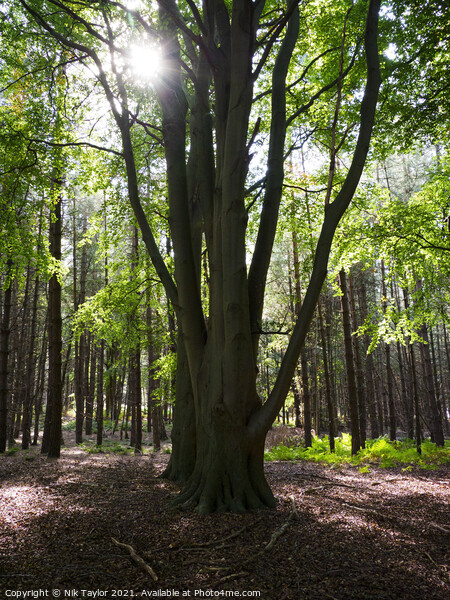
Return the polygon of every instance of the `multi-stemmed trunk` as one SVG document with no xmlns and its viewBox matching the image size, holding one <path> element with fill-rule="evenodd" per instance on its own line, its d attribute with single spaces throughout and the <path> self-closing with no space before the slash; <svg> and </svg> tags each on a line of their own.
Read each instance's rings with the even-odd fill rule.
<svg viewBox="0 0 450 600">
<path fill-rule="evenodd" d="M 263 469 L 264 438 L 287 396 L 326 275 L 333 235 L 356 190 L 368 153 L 380 82 L 377 30 L 379 0 L 369 2 L 365 41 L 368 75 L 361 111 L 360 129 L 348 174 L 337 197 L 326 206 L 310 280 L 277 377 L 267 400 L 263 405 L 256 392 L 258 350 L 268 269 L 277 227 L 283 184 L 286 128 L 313 104 L 313 97 L 287 117 L 286 104 L 287 77 L 299 34 L 298 0 L 292 0 L 267 39 L 267 54 L 255 41 L 265 3 L 233 0 L 229 13 L 228 3 L 206 0 L 195 16 L 202 34 L 192 36 L 174 0 L 168 0 L 160 4 L 159 39 L 164 50 L 166 69 L 155 86 L 161 110 L 168 190 L 170 232 L 174 259 L 174 279 L 167 267 L 141 204 L 131 129 L 135 119 L 130 112 L 126 81 L 117 70 L 108 75 L 93 45 L 89 47 L 53 28 L 42 14 L 37 17 L 40 26 L 66 46 L 93 58 L 121 135 L 127 178 L 129 199 L 155 269 L 176 312 L 179 332 L 176 412 L 183 416 L 174 423 L 174 449 L 168 476 L 186 481 L 178 502 L 206 513 L 215 510 L 239 510 L 274 505 L 274 498 L 265 479 Z M 278 53 L 272 68 L 272 106 L 269 151 L 259 228 L 251 264 L 247 272 L 246 241 L 247 227 L 246 182 L 250 159 L 249 138 L 256 138 L 258 126 L 250 133 L 250 116 L 253 105 L 253 85 L 274 47 Z M 206 249 L 209 273 L 207 317 L 202 300 L 201 252 Z M 116 41 L 102 4 L 98 10 L 105 20 L 109 49 L 114 58 Z M 181 65 L 187 59 L 194 89 L 182 83 Z M 190 140 L 186 139 L 186 119 L 190 110 Z M 325 84 L 318 96 L 342 81 Z M 182 57 L 179 37 L 185 41 Z M 276 43 L 285 29 L 281 44 Z M 214 86 L 214 104 L 210 87 Z"/>
</svg>

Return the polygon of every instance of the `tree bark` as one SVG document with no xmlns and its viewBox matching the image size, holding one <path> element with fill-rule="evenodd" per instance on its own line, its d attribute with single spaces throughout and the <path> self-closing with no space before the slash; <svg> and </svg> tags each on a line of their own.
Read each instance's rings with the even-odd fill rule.
<svg viewBox="0 0 450 600">
<path fill-rule="evenodd" d="M 22 449 L 27 449 L 31 443 L 32 402 L 33 398 L 34 377 L 35 367 L 35 358 L 34 354 L 35 350 L 37 318 L 37 313 L 39 293 L 39 276 L 36 276 L 35 280 L 30 329 L 29 343 L 27 365 L 26 373 L 25 394 L 23 412 L 22 437 Z"/>
<path fill-rule="evenodd" d="M 367 420 L 366 417 L 366 390 L 363 367 L 360 352 L 360 345 L 359 338 L 356 334 L 352 336 L 353 345 L 354 349 L 355 369 L 358 402 L 359 420 L 359 424 L 361 447 L 365 448 Z M 353 278 L 350 274 L 348 278 L 349 286 L 349 301 L 351 313 L 351 320 L 353 324 L 353 329 L 356 333 L 359 325 L 357 315 L 355 297 L 353 283 Z"/>
<path fill-rule="evenodd" d="M 9 344 L 10 334 L 10 326 L 12 299 L 12 271 L 13 263 L 12 259 L 8 259 L 7 264 L 6 277 L 10 279 L 5 291 L 1 325 L 0 352 L 0 454 L 6 451 L 7 436 L 8 408 L 9 393 L 8 380 L 8 363 L 10 348 Z"/>
<path fill-rule="evenodd" d="M 391 358 L 391 350 L 389 342 L 384 344 L 386 363 L 387 385 L 388 406 L 389 412 L 389 436 L 391 441 L 396 441 L 396 415 L 394 399 L 393 381 L 392 377 Z M 382 300 L 383 314 L 387 313 L 386 312 L 387 292 L 385 278 L 385 269 L 384 260 L 381 263 L 382 287 L 382 293 L 383 297 Z"/>
<path fill-rule="evenodd" d="M 345 357 L 349 404 L 351 432 L 352 441 L 351 446 L 352 455 L 356 454 L 361 447 L 361 441 L 359 425 L 359 411 L 354 362 L 351 323 L 348 297 L 347 278 L 345 273 L 342 269 L 339 274 L 339 280 L 341 292 L 342 318 L 344 335 Z"/>
<path fill-rule="evenodd" d="M 49 283 L 49 332 L 48 336 L 49 362 L 48 391 L 48 403 L 51 407 L 48 441 L 48 458 L 59 458 L 60 452 L 62 429 L 62 326 L 61 303 L 61 284 L 57 273 L 53 273 Z M 57 261 L 61 261 L 61 249 L 62 221 L 61 208 L 62 200 L 60 195 L 54 207 L 54 215 L 50 227 L 50 249 L 52 257 Z"/>
<path fill-rule="evenodd" d="M 429 342 L 428 329 L 424 323 L 420 330 L 420 334 L 424 342 L 421 346 L 421 350 L 422 362 L 424 370 L 424 381 L 425 385 L 427 402 L 429 409 L 429 417 L 431 441 L 442 447 L 445 445 L 445 441 L 442 424 L 442 418 L 439 410 L 434 383 Z"/>
<path fill-rule="evenodd" d="M 336 432 L 334 416 L 334 404 L 332 400 L 330 375 L 329 370 L 327 350 L 326 336 L 322 308 L 320 299 L 319 298 L 318 307 L 319 323 L 321 344 L 322 348 L 322 356 L 324 369 L 325 387 L 325 393 L 328 415 L 328 429 L 330 452 L 335 452 L 335 440 Z"/>
<path fill-rule="evenodd" d="M 103 386 L 104 366 L 104 340 L 101 340 L 98 350 L 97 384 L 96 397 L 96 420 L 97 430 L 96 445 L 100 447 L 103 442 L 103 428 L 104 406 Z"/>
</svg>

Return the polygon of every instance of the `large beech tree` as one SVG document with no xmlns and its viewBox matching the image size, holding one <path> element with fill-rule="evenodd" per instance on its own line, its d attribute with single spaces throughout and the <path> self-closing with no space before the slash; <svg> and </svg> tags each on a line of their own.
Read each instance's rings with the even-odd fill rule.
<svg viewBox="0 0 450 600">
<path fill-rule="evenodd" d="M 367 158 L 381 80 L 378 44 L 378 16 L 380 0 L 334 3 L 290 0 L 286 3 L 257 0 L 206 0 L 202 2 L 159 0 L 157 13 L 152 2 L 132 5 L 110 0 L 91 2 L 48 0 L 18 0 L 33 27 L 50 36 L 73 57 L 90 66 L 103 89 L 120 134 L 130 202 L 151 259 L 176 313 L 178 330 L 178 371 L 172 458 L 165 475 L 185 483 L 177 502 L 203 513 L 222 510 L 242 511 L 276 505 L 263 471 L 264 439 L 287 395 L 326 274 L 334 233 L 356 190 Z M 338 127 L 345 79 L 355 71 L 353 113 L 358 114 L 359 129 L 344 141 L 353 140 L 349 170 L 338 192 L 328 193 L 311 277 L 273 389 L 264 403 L 257 393 L 257 360 L 267 276 L 282 197 L 287 127 L 296 125 L 318 101 L 328 97 L 334 115 L 331 148 L 331 182 L 337 150 L 346 137 L 346 126 Z M 136 160 L 135 127 L 141 124 L 152 139 L 161 136 L 166 160 L 170 232 L 175 272 L 169 270 L 143 207 Z M 161 122 L 149 123 L 134 108 L 133 84 L 129 72 L 127 44 L 144 34 L 160 47 L 164 66 L 151 86 L 160 106 Z M 252 255 L 248 257 L 248 192 L 252 145 L 265 125 L 269 141 L 266 167 L 260 190 L 261 201 L 249 203 L 259 213 L 259 227 Z M 261 123 L 252 113 L 256 98 L 271 99 L 269 123 Z M 309 48 L 307 37 L 314 27 L 316 15 L 330 32 L 316 35 L 323 45 Z M 202 253 L 207 256 L 207 284 L 203 273 Z M 300 73 L 294 73 L 296 63 L 301 64 Z M 361 97 L 359 112 L 354 106 Z M 367 69 L 361 69 L 363 55 Z"/>
</svg>

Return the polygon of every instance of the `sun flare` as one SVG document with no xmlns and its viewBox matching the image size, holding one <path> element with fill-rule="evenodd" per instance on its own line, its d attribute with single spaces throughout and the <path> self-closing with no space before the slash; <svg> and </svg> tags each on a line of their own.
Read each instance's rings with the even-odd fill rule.
<svg viewBox="0 0 450 600">
<path fill-rule="evenodd" d="M 160 49 L 157 46 L 148 44 L 139 44 L 132 46 L 130 53 L 130 64 L 131 70 L 136 79 L 143 82 L 151 82 L 155 80 L 162 69 L 163 61 Z"/>
</svg>

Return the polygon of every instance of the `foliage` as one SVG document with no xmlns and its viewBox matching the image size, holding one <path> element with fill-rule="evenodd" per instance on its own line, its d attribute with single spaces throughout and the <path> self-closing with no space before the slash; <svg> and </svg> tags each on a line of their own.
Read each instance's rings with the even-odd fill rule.
<svg viewBox="0 0 450 600">
<path fill-rule="evenodd" d="M 103 453 L 108 454 L 113 454 L 128 455 L 134 453 L 134 449 L 127 446 L 118 441 L 104 440 L 102 446 L 98 446 L 93 442 L 85 442 L 77 446 L 90 454 L 99 454 Z"/>
<path fill-rule="evenodd" d="M 450 463 L 450 439 L 446 444 L 446 448 L 439 448 L 433 443 L 426 439 L 422 444 L 422 455 L 417 454 L 415 441 L 408 439 L 392 442 L 385 437 L 367 440 L 365 449 L 360 450 L 356 456 L 351 456 L 351 434 L 342 434 L 342 436 L 335 439 L 335 453 L 330 453 L 328 435 L 322 438 L 314 437 L 311 448 L 297 447 L 288 447 L 282 444 L 275 447 L 265 452 L 265 460 L 269 461 L 278 460 L 299 460 L 310 461 L 334 465 L 350 464 L 361 467 L 360 472 L 368 472 L 369 465 L 374 465 L 384 468 L 406 465 L 417 466 L 424 469 L 432 469 L 442 464 Z"/>
</svg>

